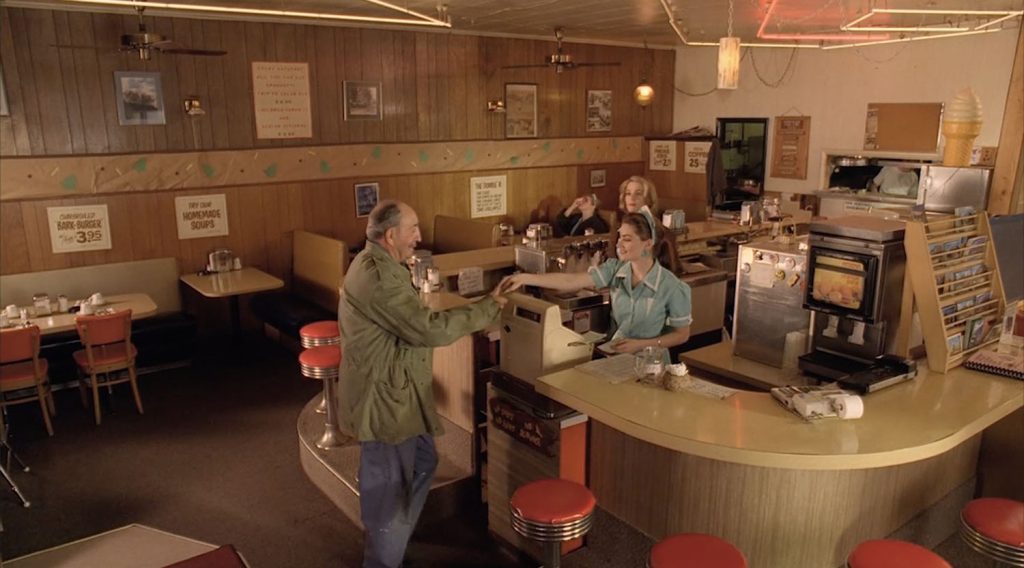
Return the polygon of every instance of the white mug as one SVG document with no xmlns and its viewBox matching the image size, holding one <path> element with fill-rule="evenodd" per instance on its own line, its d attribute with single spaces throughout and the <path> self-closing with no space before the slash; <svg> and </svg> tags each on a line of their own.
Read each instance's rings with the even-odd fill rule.
<svg viewBox="0 0 1024 568">
<path fill-rule="evenodd" d="M 5 313 L 7 317 L 12 319 L 19 317 L 19 311 L 18 306 L 14 304 L 11 304 L 5 307 Z"/>
<path fill-rule="evenodd" d="M 0 327 L 8 327 L 10 323 L 10 322 L 5 310 L 4 312 L 0 312 Z"/>
<path fill-rule="evenodd" d="M 92 315 L 94 312 L 93 305 L 89 302 L 83 302 L 80 306 L 80 315 Z"/>
<path fill-rule="evenodd" d="M 105 303 L 103 296 L 101 293 L 98 292 L 91 295 L 89 299 L 89 303 L 90 303 L 94 306 L 99 306 Z"/>
</svg>

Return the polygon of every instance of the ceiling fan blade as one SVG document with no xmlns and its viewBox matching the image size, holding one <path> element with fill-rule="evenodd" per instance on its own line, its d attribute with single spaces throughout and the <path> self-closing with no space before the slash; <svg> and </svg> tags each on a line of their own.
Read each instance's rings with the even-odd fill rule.
<svg viewBox="0 0 1024 568">
<path fill-rule="evenodd" d="M 203 56 L 222 56 L 227 54 L 227 52 L 223 50 L 212 50 L 188 48 L 181 46 L 165 47 L 158 45 L 154 45 L 153 47 L 162 53 L 173 54 Z"/>
<path fill-rule="evenodd" d="M 596 62 L 592 63 L 575 63 L 575 66 L 580 67 L 587 67 L 610 66 L 620 66 L 622 62 Z"/>
<path fill-rule="evenodd" d="M 55 48 L 62 49 L 80 49 L 101 50 L 108 49 L 108 47 L 95 46 L 83 45 L 59 44 L 50 44 L 50 46 Z"/>
<path fill-rule="evenodd" d="M 510 69 L 531 68 L 544 68 L 549 67 L 549 64 L 525 64 L 523 65 L 508 65 L 502 66 L 502 69 Z"/>
</svg>

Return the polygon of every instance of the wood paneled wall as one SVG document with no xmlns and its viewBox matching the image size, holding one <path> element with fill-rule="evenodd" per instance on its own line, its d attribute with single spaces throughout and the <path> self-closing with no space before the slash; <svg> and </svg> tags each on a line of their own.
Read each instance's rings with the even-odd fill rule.
<svg viewBox="0 0 1024 568">
<path fill-rule="evenodd" d="M 291 232 L 298 228 L 343 240 L 353 246 L 364 239 L 365 218 L 355 218 L 353 184 L 361 179 L 346 178 L 326 181 L 237 187 L 173 192 L 120 193 L 87 198 L 10 201 L 0 203 L 0 273 L 9 274 L 170 256 L 178 258 L 183 272 L 198 270 L 206 263 L 206 255 L 212 248 L 229 247 L 239 254 L 246 265 L 254 265 L 286 279 L 291 269 Z M 504 174 L 508 176 L 508 214 L 521 229 L 531 220 L 555 212 L 577 195 L 577 181 L 584 167 L 561 167 L 387 177 L 380 179 L 380 197 L 406 200 L 419 214 L 426 246 L 432 238 L 435 213 L 469 217 L 469 178 L 474 175 Z M 95 204 L 108 204 L 113 248 L 109 250 L 55 255 L 50 249 L 46 207 Z M 178 240 L 175 222 L 174 198 L 179 195 L 222 193 L 226 194 L 230 235 L 223 237 Z M 642 171 L 642 163 L 609 165 L 607 191 L 613 191 L 631 173 Z M 458 194 L 444 188 L 460 188 Z"/>
<path fill-rule="evenodd" d="M 187 46 L 229 51 L 223 58 L 157 54 L 146 63 L 133 54 L 116 51 L 120 34 L 136 30 L 135 16 L 7 8 L 0 10 L 0 60 L 12 116 L 0 118 L 0 155 L 49 155 L 146 152 L 356 143 L 492 139 L 504 138 L 503 115 L 485 112 L 486 100 L 501 98 L 507 81 L 538 84 L 538 138 L 585 136 L 585 98 L 587 89 L 613 89 L 613 130 L 605 135 L 666 134 L 672 126 L 674 51 L 571 44 L 565 45 L 578 61 L 618 61 L 619 67 L 580 68 L 557 75 L 552 68 L 502 70 L 502 65 L 538 63 L 554 50 L 554 42 L 469 36 L 441 33 L 156 17 L 145 17 L 148 28 Z M 309 62 L 312 94 L 313 138 L 297 140 L 257 140 L 254 135 L 251 72 L 251 61 Z M 112 73 L 123 69 L 160 72 L 168 124 L 159 126 L 118 126 Z M 341 89 L 345 79 L 382 82 L 383 121 L 344 121 Z M 660 96 L 645 110 L 632 103 L 631 93 L 643 73 L 647 75 Z M 186 117 L 180 104 L 185 95 L 199 95 L 207 114 L 199 118 Z M 53 45 L 100 46 L 96 49 L 57 48 Z"/>
</svg>

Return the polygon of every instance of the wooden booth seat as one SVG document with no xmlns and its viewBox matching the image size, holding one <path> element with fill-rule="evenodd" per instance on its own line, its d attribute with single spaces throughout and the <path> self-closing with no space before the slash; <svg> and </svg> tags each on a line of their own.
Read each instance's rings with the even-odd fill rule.
<svg viewBox="0 0 1024 568">
<path fill-rule="evenodd" d="M 500 227 L 498 222 L 468 219 L 443 215 L 435 215 L 434 220 L 433 245 L 432 250 L 434 254 L 458 252 L 496 247 L 500 244 Z"/>
<path fill-rule="evenodd" d="M 12 304 L 31 305 L 33 293 L 47 293 L 52 301 L 61 293 L 72 301 L 85 298 L 98 291 L 106 296 L 130 293 L 146 293 L 158 307 L 155 315 L 133 321 L 132 340 L 139 350 L 137 365 L 140 373 L 189 363 L 195 350 L 196 332 L 196 319 L 182 311 L 179 283 L 180 271 L 176 257 L 160 258 L 0 276 L 0 307 Z M 76 374 L 72 353 L 83 348 L 76 332 L 72 331 L 44 335 L 42 339 L 41 356 L 49 360 L 51 381 L 56 383 L 73 380 Z"/>
<path fill-rule="evenodd" d="M 293 234 L 292 285 L 290 291 L 262 293 L 253 298 L 251 305 L 252 312 L 267 325 L 284 335 L 298 339 L 300 329 L 307 324 L 323 320 L 336 320 L 341 281 L 347 267 L 348 255 L 346 243 L 332 238 L 297 229 Z"/>
</svg>

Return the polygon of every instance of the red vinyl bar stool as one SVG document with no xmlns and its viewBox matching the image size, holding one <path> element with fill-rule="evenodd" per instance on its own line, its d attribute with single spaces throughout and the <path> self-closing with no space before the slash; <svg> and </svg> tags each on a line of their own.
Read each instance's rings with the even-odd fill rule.
<svg viewBox="0 0 1024 568">
<path fill-rule="evenodd" d="M 324 320 L 311 323 L 302 327 L 299 332 L 301 347 L 306 348 L 327 345 L 340 345 L 341 340 L 339 326 L 337 320 Z M 327 397 L 322 395 L 320 400 L 315 409 L 316 413 L 326 414 L 327 410 Z"/>
<path fill-rule="evenodd" d="M 647 564 L 648 568 L 694 568 L 705 567 L 726 568 L 747 568 L 747 561 L 743 554 L 729 542 L 712 535 L 696 533 L 684 533 L 669 536 L 655 544 L 651 551 Z"/>
<path fill-rule="evenodd" d="M 339 368 L 342 356 L 340 346 L 334 345 L 324 345 L 305 349 L 299 356 L 300 367 L 304 377 L 323 380 L 324 397 L 328 400 L 324 433 L 315 443 L 318 448 L 326 450 L 342 445 L 344 441 L 337 422 L 334 391 L 339 375 Z"/>
<path fill-rule="evenodd" d="M 589 489 L 582 485 L 571 481 L 559 479 L 542 479 L 519 487 L 510 498 L 510 507 L 513 529 L 525 538 L 543 543 L 546 568 L 560 568 L 561 542 L 581 537 L 587 533 L 591 526 L 596 499 Z"/>
<path fill-rule="evenodd" d="M 961 520 L 960 535 L 965 542 L 976 551 L 994 560 L 1013 566 L 1024 567 L 1024 502 L 1000 498 L 981 498 L 970 501 L 961 512 Z"/>
<path fill-rule="evenodd" d="M 847 567 L 852 568 L 953 568 L 950 564 L 941 557 L 929 550 L 919 545 L 903 541 L 887 540 L 871 540 L 860 543 L 847 558 Z"/>
</svg>

